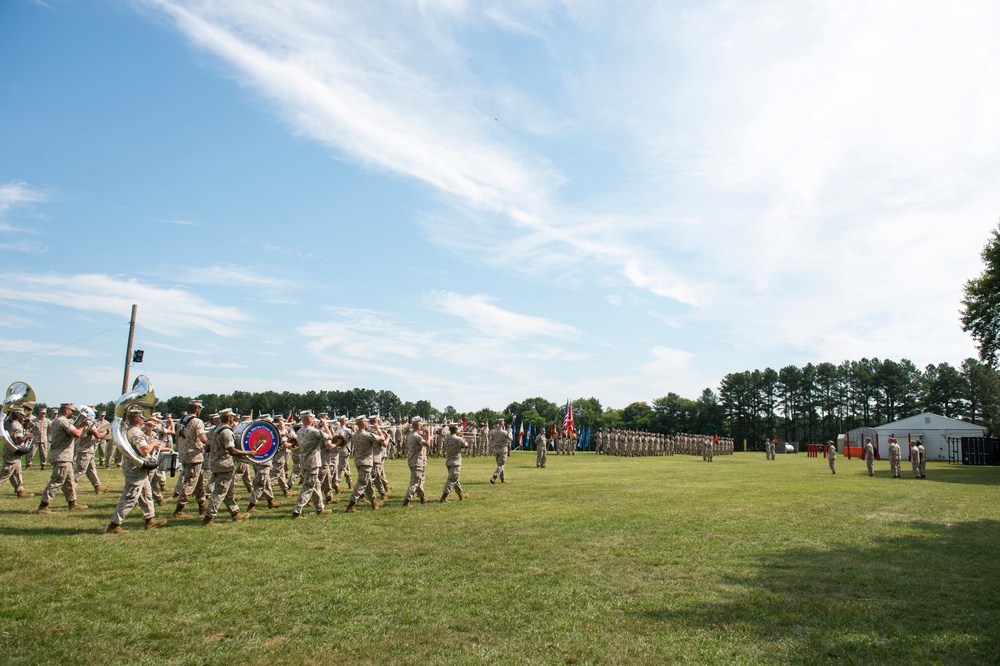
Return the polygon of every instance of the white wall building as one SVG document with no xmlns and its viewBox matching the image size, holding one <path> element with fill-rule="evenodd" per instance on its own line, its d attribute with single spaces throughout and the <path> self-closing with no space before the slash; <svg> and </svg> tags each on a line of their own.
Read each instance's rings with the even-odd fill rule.
<svg viewBox="0 0 1000 666">
<path fill-rule="evenodd" d="M 931 413 L 922 413 L 887 424 L 871 428 L 858 428 L 847 433 L 852 447 L 863 447 L 862 438 L 868 436 L 876 444 L 880 459 L 888 460 L 888 440 L 892 435 L 899 441 L 903 460 L 907 460 L 908 454 L 907 440 L 922 439 L 925 448 L 927 460 L 948 461 L 948 438 L 963 437 L 985 437 L 985 427 Z"/>
</svg>

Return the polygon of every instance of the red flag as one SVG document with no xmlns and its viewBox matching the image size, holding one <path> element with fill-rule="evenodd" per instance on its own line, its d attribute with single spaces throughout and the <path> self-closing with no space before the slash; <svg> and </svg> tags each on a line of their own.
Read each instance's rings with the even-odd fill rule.
<svg viewBox="0 0 1000 666">
<path fill-rule="evenodd" d="M 287 421 L 290 423 L 294 422 L 295 415 L 294 412 L 294 408 L 292 408 L 289 413 L 289 415 Z"/>
<path fill-rule="evenodd" d="M 713 444 L 715 445 L 719 445 L 720 441 L 716 432 L 713 435 Z"/>
<path fill-rule="evenodd" d="M 554 440 L 557 439 L 558 435 L 558 431 L 556 423 L 554 422 L 551 427 L 550 432 L 550 439 Z"/>
</svg>

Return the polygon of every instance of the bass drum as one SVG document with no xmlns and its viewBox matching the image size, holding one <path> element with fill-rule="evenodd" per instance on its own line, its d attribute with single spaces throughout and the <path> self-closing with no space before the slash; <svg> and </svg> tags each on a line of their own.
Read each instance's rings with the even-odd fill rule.
<svg viewBox="0 0 1000 666">
<path fill-rule="evenodd" d="M 258 420 L 241 422 L 233 430 L 237 450 L 254 453 L 246 458 L 246 462 L 261 464 L 269 462 L 275 455 L 281 446 L 279 433 L 275 425 L 268 421 L 262 419 Z"/>
</svg>

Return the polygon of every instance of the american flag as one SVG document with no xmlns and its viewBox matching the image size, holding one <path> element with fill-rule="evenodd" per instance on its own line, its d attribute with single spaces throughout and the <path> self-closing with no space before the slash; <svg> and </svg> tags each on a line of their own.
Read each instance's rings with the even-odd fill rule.
<svg viewBox="0 0 1000 666">
<path fill-rule="evenodd" d="M 563 433 L 569 437 L 575 438 L 574 423 L 572 404 L 568 399 L 567 402 L 567 406 L 562 429 Z"/>
</svg>

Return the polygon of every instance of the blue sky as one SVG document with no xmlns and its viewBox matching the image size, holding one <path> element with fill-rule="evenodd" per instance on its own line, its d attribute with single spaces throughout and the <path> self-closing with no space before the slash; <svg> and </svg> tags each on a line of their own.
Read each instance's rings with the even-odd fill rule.
<svg viewBox="0 0 1000 666">
<path fill-rule="evenodd" d="M 139 304 L 136 344 L 160 396 L 209 392 L 375 388 L 465 411 L 540 395 L 553 400 L 592 395 L 615 407 L 676 392 L 692 399 L 731 371 L 873 357 L 956 364 L 976 352 L 958 319 L 963 282 L 982 270 L 978 255 L 1000 211 L 1000 6 L 993 2 L 584 2 L 318 2 L 5 0 L 0 5 L 0 320 L 0 381 L 26 380 L 45 402 L 112 400 L 119 394 L 130 306 Z"/>
</svg>

